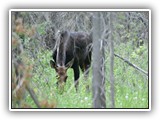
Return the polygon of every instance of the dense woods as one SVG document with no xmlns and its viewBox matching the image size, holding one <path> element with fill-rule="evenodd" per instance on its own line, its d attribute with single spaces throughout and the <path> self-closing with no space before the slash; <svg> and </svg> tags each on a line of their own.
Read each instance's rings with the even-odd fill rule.
<svg viewBox="0 0 160 120">
<path fill-rule="evenodd" d="M 149 108 L 149 60 L 149 11 L 131 11 L 109 12 L 105 11 L 101 12 L 83 12 L 77 11 L 77 12 L 39 11 L 12 11 L 11 14 L 11 50 L 12 63 L 11 68 L 11 108 Z M 92 59 L 91 66 L 89 70 L 89 76 L 87 81 L 85 80 L 85 74 L 80 70 L 79 89 L 77 92 L 74 86 L 74 75 L 72 69 L 68 69 L 67 73 L 68 77 L 65 86 L 63 94 L 60 94 L 57 88 L 57 82 L 55 70 L 51 68 L 49 61 L 51 60 L 53 51 L 57 48 L 55 46 L 59 35 L 59 31 L 64 31 L 66 30 L 72 32 L 84 32 L 91 35 L 93 40 L 92 51 Z M 89 86 L 89 91 L 86 93 L 86 85 Z"/>
</svg>

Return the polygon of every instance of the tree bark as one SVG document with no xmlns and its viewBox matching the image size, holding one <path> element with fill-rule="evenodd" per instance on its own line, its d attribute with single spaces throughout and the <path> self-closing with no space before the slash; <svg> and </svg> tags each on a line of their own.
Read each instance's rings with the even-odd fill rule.
<svg viewBox="0 0 160 120">
<path fill-rule="evenodd" d="M 101 16 L 100 12 L 95 12 L 93 16 L 93 49 L 92 54 L 93 66 L 92 70 L 93 68 L 92 88 L 93 96 L 93 108 L 106 108 L 106 104 L 105 87 L 105 72 L 104 55 L 104 51 L 103 40 L 101 39 L 101 35 L 103 31 L 102 28 L 103 28 L 102 23 Z"/>
<path fill-rule="evenodd" d="M 113 34 L 113 23 L 112 25 L 113 18 L 113 14 L 111 11 L 110 16 L 110 86 L 111 100 L 111 108 L 114 108 L 115 106 L 115 102 L 114 95 L 115 97 L 114 92 L 114 49 Z"/>
</svg>

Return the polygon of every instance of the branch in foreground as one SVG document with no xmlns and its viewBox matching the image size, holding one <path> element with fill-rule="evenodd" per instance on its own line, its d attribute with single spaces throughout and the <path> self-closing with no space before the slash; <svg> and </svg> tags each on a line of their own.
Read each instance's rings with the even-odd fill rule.
<svg viewBox="0 0 160 120">
<path fill-rule="evenodd" d="M 126 59 L 117 54 L 114 53 L 115 56 L 119 58 L 125 62 L 129 65 L 141 72 L 147 76 L 148 76 L 148 72 L 145 71 L 139 67 L 134 64 L 130 62 Z"/>
<path fill-rule="evenodd" d="M 34 91 L 31 89 L 29 85 L 26 85 L 26 89 L 27 89 L 34 102 L 39 109 L 40 107 L 40 105 L 36 96 L 35 95 Z"/>
</svg>

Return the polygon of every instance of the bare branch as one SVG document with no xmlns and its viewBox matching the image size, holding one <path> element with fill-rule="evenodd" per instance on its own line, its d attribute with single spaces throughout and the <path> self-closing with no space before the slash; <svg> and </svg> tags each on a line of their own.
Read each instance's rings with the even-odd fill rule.
<svg viewBox="0 0 160 120">
<path fill-rule="evenodd" d="M 34 102 L 37 106 L 39 109 L 40 107 L 40 105 L 36 96 L 34 92 L 30 87 L 29 85 L 26 85 L 26 88 Z"/>
<path fill-rule="evenodd" d="M 136 65 L 132 63 L 128 60 L 124 58 L 119 55 L 114 53 L 115 56 L 119 58 L 125 62 L 129 65 L 141 72 L 147 76 L 148 76 L 148 73 Z"/>
</svg>

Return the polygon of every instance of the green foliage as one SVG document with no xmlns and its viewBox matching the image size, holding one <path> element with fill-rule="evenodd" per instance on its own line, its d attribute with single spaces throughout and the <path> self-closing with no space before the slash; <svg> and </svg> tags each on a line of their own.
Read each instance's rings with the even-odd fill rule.
<svg viewBox="0 0 160 120">
<path fill-rule="evenodd" d="M 124 62 L 118 58 L 115 58 L 114 66 L 115 84 L 115 103 L 117 108 L 148 108 L 148 78 L 144 75 Z M 132 45 L 129 41 L 127 44 L 123 44 L 123 42 L 120 46 L 116 47 L 115 48 L 115 52 L 120 54 L 122 57 L 125 56 L 132 55 L 127 58 L 130 62 L 135 64 L 140 67 L 146 71 L 148 70 L 148 58 L 147 60 L 148 54 L 148 50 L 146 46 L 141 46 L 135 50 L 134 49 L 130 49 L 132 48 Z"/>
<path fill-rule="evenodd" d="M 91 108 L 92 106 L 92 93 L 87 93 L 85 88 L 86 84 L 84 80 L 83 74 L 81 72 L 79 83 L 79 91 L 77 92 L 75 91 L 74 82 L 74 77 L 72 69 L 69 69 L 67 75 L 68 73 L 68 78 L 64 89 L 65 89 L 63 94 L 59 94 L 56 84 L 57 80 L 56 79 L 56 75 L 55 70 L 50 67 L 49 61 L 51 58 L 52 51 L 42 50 L 37 55 L 37 59 L 31 60 L 32 64 L 35 64 L 35 69 L 36 69 L 33 74 L 32 84 L 36 86 L 34 86 L 34 90 L 37 96 L 40 96 L 39 100 L 47 99 L 47 100 L 51 101 L 55 100 L 57 104 L 57 108 Z M 118 108 L 147 108 L 148 106 L 148 83 L 147 79 L 144 75 L 140 73 L 130 66 L 129 66 L 121 60 L 117 58 L 115 58 L 114 74 L 115 78 L 115 107 Z M 147 59 L 142 59 L 141 55 L 146 58 L 148 56 L 147 47 L 143 46 L 139 48 L 140 50 L 143 54 L 139 55 L 136 50 L 130 49 L 131 44 L 129 42 L 126 46 L 126 44 L 121 44 L 118 48 L 116 47 L 115 51 L 119 51 L 119 53 L 123 53 L 122 56 L 125 56 L 128 52 L 132 55 L 128 58 L 131 62 L 136 63 L 138 58 L 139 64 L 140 62 L 142 68 L 147 68 Z M 109 109 L 110 105 L 110 84 L 108 76 L 109 76 L 109 62 L 107 62 L 106 65 L 106 79 L 107 77 L 106 84 L 106 90 L 107 106 Z M 31 105 L 31 106 L 36 107 L 33 101 L 28 95 L 27 100 Z M 91 89 L 92 72 L 90 70 L 90 73 L 89 80 L 87 84 L 89 84 Z M 135 58 L 132 54 L 136 54 Z M 106 57 L 107 61 L 108 61 L 109 57 Z M 37 67 L 36 64 L 40 64 Z"/>
<path fill-rule="evenodd" d="M 48 22 L 44 22 L 44 23 L 37 25 L 37 31 L 40 35 L 44 35 L 46 32 L 44 28 L 46 27 L 47 23 Z"/>
<path fill-rule="evenodd" d="M 55 101 L 57 108 L 92 108 L 92 104 L 93 100 L 92 95 L 92 69 L 90 72 L 88 81 L 84 80 L 83 74 L 81 71 L 79 82 L 79 89 L 77 93 L 74 86 L 73 70 L 70 68 L 67 72 L 68 78 L 64 89 L 64 93 L 60 94 L 57 88 L 56 82 L 57 82 L 56 78 L 56 74 L 55 70 L 51 68 L 49 62 L 51 59 L 52 51 L 47 50 L 43 47 L 41 45 L 43 41 L 38 39 L 25 36 L 21 36 L 24 41 L 23 45 L 25 46 L 25 54 L 29 60 L 25 63 L 33 65 L 32 79 L 30 84 L 38 98 L 39 101 L 47 100 L 49 102 Z M 115 91 L 115 108 L 148 108 L 148 78 L 141 73 L 119 59 L 115 57 L 114 60 L 114 71 L 115 85 L 114 83 Z M 115 23 L 113 27 L 115 28 L 114 35 L 115 44 L 114 49 L 116 53 L 129 60 L 130 62 L 135 64 L 146 71 L 148 71 L 148 47 L 144 44 L 136 48 L 136 44 L 139 39 L 137 35 L 139 32 L 144 27 L 141 22 L 134 21 L 130 21 L 130 29 L 128 30 L 125 23 L 125 16 L 124 12 L 117 13 L 117 18 Z M 110 69 L 109 61 L 110 59 L 108 51 L 106 53 L 106 100 L 107 108 L 110 108 L 111 104 L 109 73 Z M 42 36 L 46 33 L 45 28 L 48 23 L 44 22 L 36 24 L 36 28 L 38 35 Z M 34 103 L 29 94 L 28 94 L 25 99 L 28 104 L 33 107 L 37 107 Z M 86 87 L 89 84 L 91 92 L 86 92 Z M 57 25 L 61 26 L 62 19 L 57 18 L 61 22 Z M 64 25 L 71 27 L 70 24 L 64 24 Z M 70 15 L 68 18 L 70 19 Z"/>
</svg>

